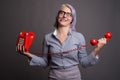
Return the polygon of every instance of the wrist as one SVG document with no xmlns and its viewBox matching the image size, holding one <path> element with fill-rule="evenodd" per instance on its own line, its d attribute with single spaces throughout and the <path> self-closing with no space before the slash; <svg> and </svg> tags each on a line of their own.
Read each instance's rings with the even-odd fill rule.
<svg viewBox="0 0 120 80">
<path fill-rule="evenodd" d="M 96 56 L 100 50 L 101 48 L 102 47 L 97 47 L 93 50 L 93 54 Z"/>
<path fill-rule="evenodd" d="M 32 58 L 32 54 L 28 52 L 24 52 L 24 55 L 30 59 Z"/>
</svg>

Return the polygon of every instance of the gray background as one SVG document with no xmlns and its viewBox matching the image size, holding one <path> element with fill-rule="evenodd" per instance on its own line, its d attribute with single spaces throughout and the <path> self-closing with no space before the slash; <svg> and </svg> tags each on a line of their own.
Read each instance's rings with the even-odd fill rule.
<svg viewBox="0 0 120 80">
<path fill-rule="evenodd" d="M 94 38 L 98 39 L 99 38 L 104 37 L 104 33 L 107 31 L 111 31 L 113 35 L 112 39 L 108 42 L 108 43 L 101 51 L 99 55 L 100 60 L 97 64 L 92 67 L 85 69 L 80 66 L 80 69 L 84 80 L 120 80 L 120 50 L 119 45 L 120 37 L 118 32 L 119 30 L 120 22 L 119 24 L 120 18 L 120 0 L 0 0 L 0 37 L 1 35 L 0 42 L 0 78 L 3 78 L 3 80 L 47 80 L 48 72 L 48 68 L 44 69 L 40 67 L 35 67 L 29 66 L 28 59 L 20 54 L 16 53 L 15 48 L 17 37 L 20 31 L 32 31 L 36 33 L 36 37 L 31 47 L 30 51 L 33 52 L 41 52 L 41 46 L 44 35 L 54 30 L 53 23 L 54 25 L 56 15 L 59 8 L 61 4 L 66 3 L 68 3 L 74 6 L 77 12 L 77 26 L 76 24 L 77 31 L 81 32 L 85 37 L 86 39 L 86 43 L 90 43 L 89 42 L 90 39 Z M 92 46 L 88 46 L 87 49 L 89 53 L 91 51 L 95 48 Z"/>
</svg>

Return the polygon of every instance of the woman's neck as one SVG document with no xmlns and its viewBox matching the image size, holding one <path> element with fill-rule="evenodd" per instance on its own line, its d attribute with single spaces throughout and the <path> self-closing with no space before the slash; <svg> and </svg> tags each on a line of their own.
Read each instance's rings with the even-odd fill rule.
<svg viewBox="0 0 120 80">
<path fill-rule="evenodd" d="M 58 27 L 57 32 L 58 39 L 60 40 L 61 44 L 63 44 L 63 42 L 67 39 L 70 28 L 69 26 L 63 26 L 65 27 L 61 26 L 63 27 Z"/>
<path fill-rule="evenodd" d="M 63 27 L 58 27 L 57 32 L 58 35 L 68 35 L 70 28 L 69 26 L 65 26 Z"/>
</svg>

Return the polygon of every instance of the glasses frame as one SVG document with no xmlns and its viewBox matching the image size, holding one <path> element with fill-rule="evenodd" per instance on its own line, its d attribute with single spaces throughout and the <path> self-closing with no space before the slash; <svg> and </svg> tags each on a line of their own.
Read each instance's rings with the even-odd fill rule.
<svg viewBox="0 0 120 80">
<path fill-rule="evenodd" d="M 63 11 L 64 10 L 60 10 L 58 14 L 61 16 L 65 16 L 66 15 L 68 17 L 72 17 L 72 13 Z"/>
</svg>

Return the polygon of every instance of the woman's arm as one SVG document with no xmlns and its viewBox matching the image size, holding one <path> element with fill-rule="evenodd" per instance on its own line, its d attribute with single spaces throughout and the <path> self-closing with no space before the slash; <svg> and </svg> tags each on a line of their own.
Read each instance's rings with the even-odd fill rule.
<svg viewBox="0 0 120 80">
<path fill-rule="evenodd" d="M 99 42 L 96 48 L 89 54 L 87 53 L 86 48 L 87 47 L 83 47 L 79 50 L 79 54 L 78 57 L 79 55 L 79 60 L 83 67 L 88 67 L 93 65 L 97 63 L 98 61 L 98 57 L 97 56 L 99 52 L 106 43 L 106 39 L 104 38 L 102 38 L 98 40 Z M 81 45 L 85 45 L 86 44 L 85 41 L 84 36 L 81 36 Z"/>
<path fill-rule="evenodd" d="M 94 52 L 92 52 L 95 57 L 99 52 L 101 49 L 107 42 L 106 38 L 102 38 L 97 41 L 99 42 L 97 46 L 93 51 Z"/>
<path fill-rule="evenodd" d="M 23 46 L 19 44 L 18 45 L 17 47 L 16 45 L 16 51 L 22 55 L 26 56 L 26 58 L 27 56 L 29 60 L 30 59 L 31 61 L 33 54 L 30 53 L 25 51 L 24 46 Z"/>
<path fill-rule="evenodd" d="M 40 57 L 33 54 L 29 52 L 27 52 L 24 50 L 24 46 L 22 46 L 18 44 L 17 48 L 16 46 L 16 51 L 21 54 L 25 56 L 29 59 L 30 65 L 36 65 L 43 66 L 47 66 L 48 65 L 47 54 L 48 47 L 47 46 L 45 40 L 44 43 L 42 47 L 43 47 L 43 53 L 44 53 L 46 54 L 44 54 L 41 56 Z M 46 53 L 45 53 L 45 52 L 46 52 Z"/>
</svg>

